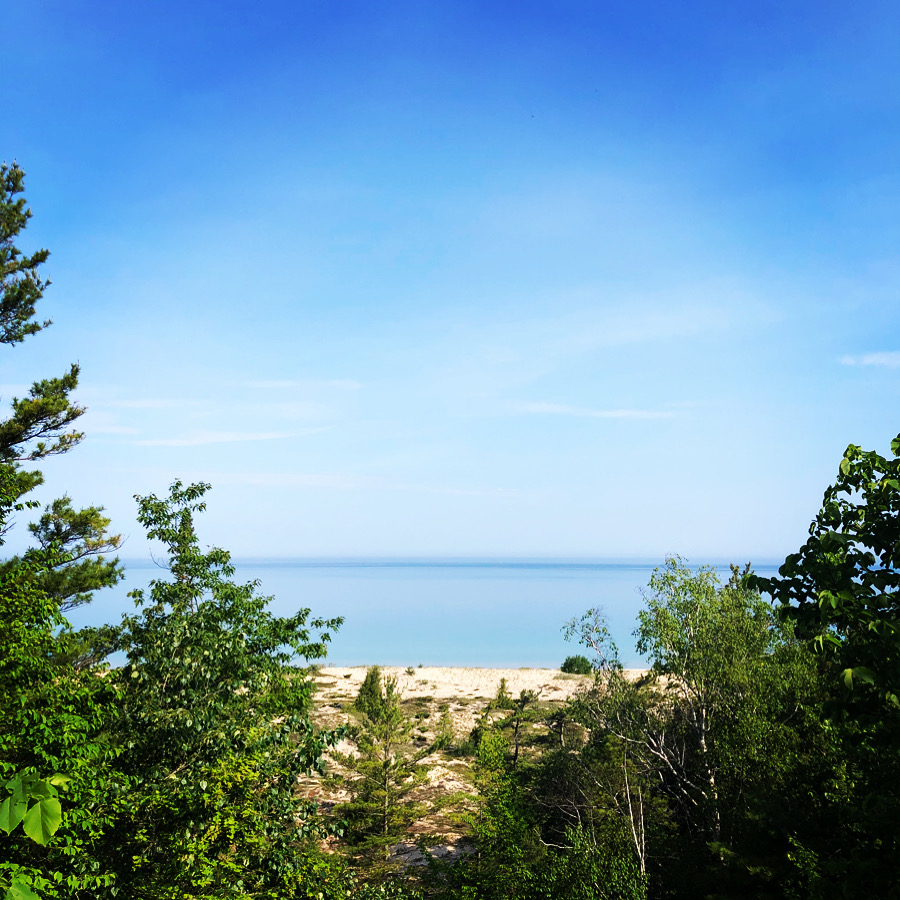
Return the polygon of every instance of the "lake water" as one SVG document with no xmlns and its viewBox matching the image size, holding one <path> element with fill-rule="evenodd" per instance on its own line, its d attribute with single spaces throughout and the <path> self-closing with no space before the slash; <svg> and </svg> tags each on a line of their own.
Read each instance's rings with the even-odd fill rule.
<svg viewBox="0 0 900 900">
<path fill-rule="evenodd" d="M 271 611 L 284 616 L 301 608 L 311 608 L 313 616 L 345 618 L 344 626 L 333 636 L 327 662 L 336 665 L 430 665 L 500 667 L 558 667 L 566 656 L 582 651 L 576 645 L 565 643 L 561 629 L 565 622 L 598 605 L 604 609 L 625 666 L 643 665 L 634 647 L 633 631 L 642 601 L 640 589 L 646 586 L 654 567 L 663 561 L 477 560 L 292 559 L 288 560 L 235 560 L 238 581 L 259 580 L 262 594 L 273 596 Z M 149 585 L 150 580 L 168 575 L 152 562 L 126 561 L 126 580 L 119 587 L 100 593 L 93 603 L 69 616 L 74 625 L 119 621 L 120 613 L 135 609 L 126 592 Z M 773 575 L 781 561 L 753 566 L 760 575 Z M 719 567 L 723 582 L 729 575 L 727 564 Z"/>
</svg>

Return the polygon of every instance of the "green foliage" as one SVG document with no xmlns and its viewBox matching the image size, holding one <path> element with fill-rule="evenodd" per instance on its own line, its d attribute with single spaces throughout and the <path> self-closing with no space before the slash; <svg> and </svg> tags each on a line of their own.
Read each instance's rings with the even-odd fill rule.
<svg viewBox="0 0 900 900">
<path fill-rule="evenodd" d="M 387 881 L 373 882 L 351 882 L 351 886 L 345 896 L 349 900 L 422 900 L 422 893 L 399 878 L 395 877 Z"/>
<path fill-rule="evenodd" d="M 897 823 L 900 818 L 900 592 L 900 434 L 891 442 L 891 459 L 850 444 L 839 465 L 836 481 L 825 490 L 821 508 L 809 528 L 809 537 L 799 551 L 788 556 L 775 578 L 756 578 L 756 585 L 775 599 L 781 617 L 816 654 L 820 681 L 826 688 L 819 710 L 834 746 L 835 766 L 842 776 L 822 797 L 822 817 L 831 824 L 796 836 L 792 854 L 819 884 L 840 884 L 845 897 L 898 896 L 896 861 L 900 854 Z"/>
<path fill-rule="evenodd" d="M 65 785 L 69 779 L 59 774 L 43 779 L 33 772 L 20 772 L 6 782 L 4 786 L 11 794 L 0 804 L 0 828 L 9 835 L 21 822 L 24 833 L 38 844 L 45 845 L 58 829 L 61 822 L 61 806 L 58 797 L 58 787 Z"/>
<path fill-rule="evenodd" d="M 900 434 L 891 443 L 893 460 L 851 444 L 844 453 L 835 483 L 826 489 L 821 508 L 809 529 L 810 537 L 799 551 L 788 556 L 775 579 L 757 579 L 758 589 L 769 592 L 780 605 L 782 615 L 794 625 L 797 635 L 834 661 L 834 673 L 856 713 L 861 714 L 864 697 L 871 715 L 898 714 L 900 691 Z M 881 703 L 887 704 L 889 711 L 878 709 Z"/>
<path fill-rule="evenodd" d="M 103 507 L 73 508 L 70 496 L 65 496 L 54 501 L 46 507 L 38 522 L 28 526 L 39 547 L 46 550 L 55 547 L 65 561 L 49 569 L 41 580 L 41 588 L 59 603 L 61 610 L 65 612 L 89 602 L 96 590 L 118 584 L 123 577 L 124 571 L 117 558 L 109 560 L 102 555 L 118 550 L 122 536 L 109 534 L 110 519 L 103 515 Z"/>
<path fill-rule="evenodd" d="M 41 460 L 49 456 L 67 452 L 83 439 L 83 434 L 75 430 L 67 430 L 72 423 L 84 413 L 85 409 L 73 403 L 69 395 L 78 385 L 79 366 L 73 364 L 67 373 L 60 377 L 40 380 L 34 383 L 25 398 L 12 398 L 12 417 L 0 423 L 0 458 L 4 462 L 21 462 Z M 41 480 L 37 473 L 29 473 L 31 486 L 38 484 Z"/>
<path fill-rule="evenodd" d="M 392 848 L 407 837 L 407 829 L 425 811 L 421 803 L 413 802 L 410 795 L 427 780 L 427 768 L 420 763 L 429 750 L 413 751 L 409 745 L 415 723 L 403 711 L 396 678 L 384 678 L 379 680 L 377 696 L 371 684 L 366 693 L 366 711 L 362 711 L 360 724 L 353 737 L 357 750 L 356 754 L 332 754 L 352 774 L 346 783 L 351 795 L 350 801 L 336 808 L 336 814 L 346 819 L 350 830 L 348 836 L 356 854 L 376 873 L 385 874 L 395 871 L 399 865 L 391 859 Z"/>
<path fill-rule="evenodd" d="M 578 654 L 567 657 L 561 665 L 561 671 L 566 674 L 587 675 L 593 673 L 593 668 L 589 659 L 585 655 Z"/>
<path fill-rule="evenodd" d="M 55 659 L 58 629 L 66 624 L 56 601 L 39 588 L 39 575 L 56 560 L 51 550 L 35 550 L 23 555 L 16 568 L 9 567 L 0 574 L 0 777 L 7 779 L 12 795 L 3 807 L 4 835 L 0 835 L 0 876 L 40 890 L 43 897 L 71 896 L 80 891 L 96 894 L 113 882 L 99 845 L 100 836 L 112 820 L 124 785 L 111 770 L 117 752 L 108 743 L 103 731 L 115 708 L 108 680 L 91 673 L 79 673 Z M 16 507 L 15 470 L 0 465 L 0 526 Z M 59 777 L 42 782 L 35 773 L 50 771 L 67 773 L 67 809 L 61 825 L 58 821 L 59 801 L 55 793 Z M 14 829 L 21 812 L 26 831 Z M 28 795 L 37 801 L 28 808 L 28 800 Z M 39 837 L 40 845 L 26 838 Z"/>
<path fill-rule="evenodd" d="M 454 727 L 451 715 L 448 707 L 445 704 L 441 709 L 441 713 L 435 730 L 434 749 L 443 750 L 447 750 L 452 747 L 455 737 Z"/>
<path fill-rule="evenodd" d="M 749 566 L 742 572 L 733 566 L 730 582 L 721 588 L 714 570 L 702 567 L 693 572 L 676 559 L 671 559 L 653 576 L 636 632 L 638 649 L 653 662 L 652 699 L 644 721 L 645 744 L 669 771 L 661 776 L 663 789 L 679 821 L 692 832 L 703 836 L 721 862 L 742 857 L 748 875 L 752 856 L 779 852 L 767 842 L 757 823 L 784 821 L 769 799 L 774 790 L 780 790 L 782 809 L 794 796 L 793 783 L 807 749 L 823 738 L 813 719 L 798 713 L 817 693 L 813 660 L 778 624 L 770 607 L 750 585 Z M 774 876 L 773 861 L 760 868 L 761 858 L 755 863 L 760 881 Z"/>
<path fill-rule="evenodd" d="M 52 632 L 65 622 L 56 604 L 35 586 L 33 575 L 42 571 L 53 561 L 52 553 L 32 551 L 22 558 L 15 569 L 0 572 L 0 642 L 0 709 L 0 717 L 17 704 L 20 693 L 34 687 L 42 679 L 50 676 L 46 658 L 52 647 Z M 16 503 L 15 473 L 11 466 L 0 464 L 0 541 L 13 510 L 22 508 L 23 504 Z"/>
<path fill-rule="evenodd" d="M 617 820 L 607 817 L 597 827 L 587 830 L 579 825 L 566 826 L 556 835 L 546 817 L 549 805 L 532 769 L 514 765 L 503 730 L 487 729 L 481 737 L 476 756 L 476 776 L 479 793 L 478 811 L 469 818 L 475 850 L 443 875 L 441 896 L 491 900 L 637 900 L 646 897 L 646 880 L 639 873 L 635 857 Z"/>
<path fill-rule="evenodd" d="M 44 897 L 69 897 L 83 891 L 96 896 L 113 883 L 114 876 L 103 846 L 103 833 L 112 826 L 127 796 L 127 781 L 116 774 L 114 765 L 117 752 L 107 741 L 102 728 L 115 708 L 107 687 L 93 674 L 82 675 L 54 667 L 53 682 L 21 695 L 21 705 L 4 715 L 4 726 L 11 727 L 0 743 L 0 754 L 6 774 L 15 768 L 25 772 L 63 770 L 68 777 L 65 812 L 59 828 L 54 830 L 57 799 L 50 796 L 42 806 L 42 824 L 46 846 L 36 847 L 21 834 L 14 831 L 0 841 L 0 871 L 36 879 L 53 876 L 59 880 L 41 890 Z"/>
<path fill-rule="evenodd" d="M 804 846 L 799 836 L 815 828 L 821 811 L 813 799 L 840 785 L 840 775 L 829 761 L 830 742 L 813 711 L 819 695 L 813 656 L 780 625 L 771 608 L 751 586 L 750 573 L 733 567 L 731 580 L 722 587 L 713 568 L 690 569 L 676 557 L 653 573 L 636 633 L 638 648 L 654 665 L 647 678 L 630 681 L 621 668 L 602 621 L 588 616 L 599 625 L 584 641 L 606 661 L 593 686 L 573 703 L 570 714 L 587 728 L 586 743 L 577 753 L 560 751 L 545 789 L 562 821 L 594 825 L 606 815 L 616 818 L 630 837 L 635 857 L 652 884 L 663 885 L 677 896 L 765 894 L 777 885 L 804 897 L 812 875 L 802 872 L 790 847 Z"/>
<path fill-rule="evenodd" d="M 23 254 L 15 244 L 16 238 L 25 227 L 32 214 L 23 197 L 17 196 L 24 192 L 24 171 L 15 163 L 8 165 L 4 163 L 0 167 L 0 343 L 15 345 L 50 324 L 49 320 L 42 323 L 34 321 L 37 303 L 49 282 L 40 278 L 38 271 L 49 255 L 48 250 L 39 250 L 30 255 Z"/>
<path fill-rule="evenodd" d="M 513 699 L 509 691 L 507 681 L 505 677 L 501 677 L 495 697 L 488 703 L 488 709 L 497 709 L 506 710 L 513 709 L 515 706 Z"/>
<path fill-rule="evenodd" d="M 3 786 L 11 793 L 0 805 L 0 829 L 9 834 L 21 823 L 23 832 L 32 840 L 45 846 L 61 825 L 61 807 L 58 797 L 57 786 L 64 786 L 68 779 L 59 774 L 43 780 L 35 772 L 19 772 Z M 38 900 L 31 887 L 45 883 L 45 879 L 13 870 L 10 884 L 5 894 L 5 900 Z"/>
<path fill-rule="evenodd" d="M 354 704 L 354 709 L 373 718 L 377 718 L 382 708 L 384 700 L 384 692 L 382 684 L 382 675 L 380 667 L 376 665 L 368 668 Z"/>
<path fill-rule="evenodd" d="M 534 810 L 529 804 L 518 775 L 508 763 L 509 746 L 504 734 L 495 730 L 484 728 L 476 746 L 476 785 L 478 789 L 478 804 L 475 813 L 466 817 L 475 846 L 475 853 L 463 858 L 448 874 L 448 896 L 471 898 L 516 898 L 525 896 L 522 891 L 528 869 L 543 853 L 535 826 Z"/>
<path fill-rule="evenodd" d="M 606 833 L 591 832 L 581 826 L 566 831 L 563 844 L 547 854 L 543 865 L 530 874 L 533 884 L 529 896 L 551 900 L 645 900 L 647 893 L 647 881 L 640 873 L 626 836 L 614 827 Z M 605 822 L 608 827 L 614 822 Z"/>
<path fill-rule="evenodd" d="M 590 665 L 593 672 L 604 672 L 610 669 L 621 668 L 618 656 L 618 650 L 609 632 L 605 613 L 602 608 L 597 607 L 588 610 L 579 620 L 573 619 L 565 624 L 562 629 L 566 641 L 576 640 L 594 653 L 595 661 Z"/>
<path fill-rule="evenodd" d="M 102 516 L 102 507 L 75 510 L 67 496 L 50 504 L 38 523 L 29 526 L 41 549 L 56 551 L 46 557 L 39 570 L 23 564 L 19 556 L 0 563 L 0 576 L 8 582 L 14 577 L 39 579 L 41 589 L 57 600 L 63 610 L 87 602 L 96 589 L 116 584 L 123 576 L 117 560 L 106 561 L 102 554 L 117 548 L 121 537 L 108 534 L 109 520 Z M 17 499 L 44 482 L 40 471 L 22 469 L 22 464 L 66 452 L 84 437 L 71 426 L 86 411 L 69 396 L 77 388 L 79 367 L 73 364 L 63 376 L 35 381 L 25 398 L 13 397 L 11 417 L 0 421 L 0 462 L 9 468 L 7 487 Z M 35 322 L 36 306 L 49 282 L 39 276 L 39 269 L 49 256 L 45 249 L 26 255 L 15 244 L 31 216 L 23 197 L 25 173 L 15 164 L 0 166 L 0 344 L 15 345 L 49 325 L 51 321 Z M 78 641 L 84 646 L 88 636 L 82 636 Z"/>
<path fill-rule="evenodd" d="M 520 749 L 521 731 L 523 725 L 533 723 L 540 717 L 540 713 L 535 709 L 530 710 L 527 708 L 538 701 L 540 691 L 523 690 L 513 704 L 513 712 L 510 717 L 513 729 L 513 765 L 518 761 Z"/>
<path fill-rule="evenodd" d="M 0 577 L 28 578 L 64 612 L 90 602 L 95 591 L 119 583 L 125 573 L 117 558 L 107 559 L 103 554 L 118 549 L 122 536 L 108 534 L 109 521 L 100 507 L 74 509 L 68 495 L 48 505 L 38 522 L 28 526 L 39 548 L 44 552 L 45 563 L 39 571 L 23 566 L 21 556 L 15 556 L 0 563 Z M 96 665 L 117 649 L 119 628 L 107 625 L 65 632 L 58 636 L 53 652 L 58 664 L 70 663 L 81 668 Z"/>
<path fill-rule="evenodd" d="M 294 663 L 323 657 L 330 637 L 328 630 L 312 641 L 309 629 L 336 629 L 341 620 L 308 620 L 308 609 L 287 618 L 274 617 L 266 609 L 270 598 L 257 596 L 255 583 L 235 585 L 229 554 L 219 548 L 201 551 L 193 521 L 208 485 L 175 483 L 162 500 L 153 495 L 138 498 L 139 518 L 151 537 L 165 543 L 171 580 L 153 580 L 148 590 L 131 593 L 140 612 L 125 619 L 122 643 L 129 658 L 117 677 L 122 693 L 118 730 L 124 746 L 121 767 L 135 783 L 130 821 L 121 823 L 116 838 L 120 863 L 118 878 L 122 890 L 155 897 L 293 896 L 305 876 L 305 843 L 323 832 L 309 804 L 294 796 L 296 779 L 321 765 L 321 753 L 338 738 L 334 733 L 314 733 L 309 717 L 312 682 Z"/>
</svg>

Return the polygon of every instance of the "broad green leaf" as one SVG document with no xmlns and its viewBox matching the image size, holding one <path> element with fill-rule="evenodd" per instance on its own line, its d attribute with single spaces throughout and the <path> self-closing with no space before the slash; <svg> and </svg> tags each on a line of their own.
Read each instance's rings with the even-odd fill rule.
<svg viewBox="0 0 900 900">
<path fill-rule="evenodd" d="M 23 829 L 28 836 L 41 845 L 45 845 L 60 826 L 61 822 L 61 806 L 59 800 L 55 798 L 38 800 L 27 812 L 23 820 Z"/>
<path fill-rule="evenodd" d="M 40 898 L 33 892 L 29 886 L 20 881 L 14 880 L 5 895 L 5 900 L 40 900 Z"/>
<path fill-rule="evenodd" d="M 22 821 L 27 809 L 27 803 L 22 800 L 16 800 L 15 797 L 7 797 L 0 806 L 0 826 L 8 835 Z"/>
<path fill-rule="evenodd" d="M 35 781 L 29 788 L 30 797 L 36 799 L 49 799 L 57 796 L 57 791 L 53 785 L 46 781 Z"/>
<path fill-rule="evenodd" d="M 70 776 L 59 774 L 55 774 L 46 779 L 48 783 L 64 789 L 68 787 L 68 785 L 71 780 Z"/>
<path fill-rule="evenodd" d="M 848 475 L 850 470 L 850 464 L 849 459 L 845 458 L 841 460 L 840 466 L 840 470 L 843 475 Z"/>
</svg>

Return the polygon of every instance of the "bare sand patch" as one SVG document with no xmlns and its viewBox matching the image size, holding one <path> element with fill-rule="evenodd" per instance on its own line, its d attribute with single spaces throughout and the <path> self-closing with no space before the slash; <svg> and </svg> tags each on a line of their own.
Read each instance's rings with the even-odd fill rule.
<svg viewBox="0 0 900 900">
<path fill-rule="evenodd" d="M 463 698 L 489 698 L 495 697 L 501 681 L 505 677 L 508 691 L 517 697 L 522 690 L 540 692 L 540 700 L 564 701 L 571 698 L 580 689 L 590 684 L 593 677 L 567 674 L 557 669 L 541 668 L 418 667 L 412 670 L 400 667 L 380 667 L 383 675 L 397 678 L 399 688 L 404 698 L 428 697 L 441 702 Z M 355 698 L 367 672 L 368 666 L 322 667 L 317 677 L 321 699 Z M 625 674 L 631 679 L 646 673 L 647 669 L 627 669 Z"/>
<path fill-rule="evenodd" d="M 457 737 L 467 734 L 485 710 L 489 700 L 497 695 L 501 681 L 505 678 L 507 691 L 515 698 L 524 690 L 535 692 L 541 702 L 561 704 L 592 683 L 592 675 L 581 676 L 563 673 L 558 669 L 530 668 L 430 667 L 424 666 L 410 670 L 402 667 L 381 667 L 382 675 L 396 677 L 403 700 L 427 703 L 434 709 L 444 705 L 448 707 Z M 318 671 L 316 699 L 317 718 L 320 723 L 334 725 L 349 720 L 349 704 L 355 699 L 367 671 L 367 666 L 324 667 Z M 625 670 L 628 677 L 639 677 L 646 669 Z"/>
<path fill-rule="evenodd" d="M 442 701 L 464 698 L 490 698 L 496 695 L 501 679 L 506 678 L 508 692 L 517 697 L 522 690 L 540 691 L 541 700 L 565 700 L 571 697 L 578 688 L 590 683 L 591 676 L 568 675 L 556 669 L 523 668 L 427 667 L 415 668 L 410 675 L 407 669 L 399 667 L 381 667 L 382 674 L 398 678 L 398 686 L 404 698 L 427 697 Z M 317 678 L 323 698 L 351 695 L 355 697 L 364 678 L 368 666 L 328 667 L 321 669 Z"/>
</svg>

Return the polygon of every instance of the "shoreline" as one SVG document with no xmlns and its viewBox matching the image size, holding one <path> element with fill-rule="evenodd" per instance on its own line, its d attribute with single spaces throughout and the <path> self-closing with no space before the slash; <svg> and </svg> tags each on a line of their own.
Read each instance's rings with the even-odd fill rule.
<svg viewBox="0 0 900 900">
<path fill-rule="evenodd" d="M 528 667 L 514 668 L 505 667 L 435 666 L 406 667 L 392 666 L 379 666 L 383 675 L 397 678 L 399 690 L 404 697 L 428 697 L 437 700 L 470 699 L 490 699 L 496 696 L 501 680 L 505 678 L 507 691 L 515 698 L 523 690 L 537 692 L 540 700 L 557 701 L 568 700 L 581 688 L 591 683 L 593 676 L 566 674 L 557 669 Z M 318 671 L 317 681 L 328 680 L 329 684 L 321 684 L 320 689 L 345 698 L 349 694 L 356 695 L 370 665 L 355 666 L 323 666 Z M 624 670 L 630 678 L 637 678 L 647 672 L 646 668 Z"/>
</svg>

